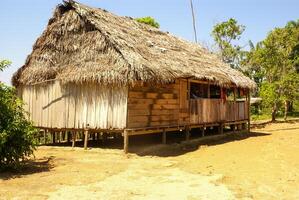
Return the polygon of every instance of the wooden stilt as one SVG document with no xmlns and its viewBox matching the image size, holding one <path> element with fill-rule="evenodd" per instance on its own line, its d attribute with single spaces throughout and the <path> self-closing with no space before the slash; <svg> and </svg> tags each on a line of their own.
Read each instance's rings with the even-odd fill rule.
<svg viewBox="0 0 299 200">
<path fill-rule="evenodd" d="M 70 132 L 68 130 L 66 133 L 67 140 L 66 138 L 68 144 L 70 141 Z"/>
<path fill-rule="evenodd" d="M 246 123 L 242 123 L 242 130 L 245 130 L 246 128 Z"/>
<path fill-rule="evenodd" d="M 127 154 L 129 149 L 128 150 L 129 146 L 129 136 L 128 131 L 124 130 L 123 137 L 124 135 L 124 153 Z"/>
<path fill-rule="evenodd" d="M 61 143 L 62 133 L 60 130 L 57 134 L 58 138 L 58 143 Z"/>
<path fill-rule="evenodd" d="M 223 125 L 224 127 L 223 123 L 220 123 L 219 128 L 219 134 L 223 134 Z"/>
<path fill-rule="evenodd" d="M 102 133 L 97 133 L 97 137 L 99 145 L 101 143 Z"/>
<path fill-rule="evenodd" d="M 52 132 L 52 143 L 55 144 L 56 142 L 56 132 Z"/>
<path fill-rule="evenodd" d="M 186 141 L 189 141 L 190 137 L 190 127 L 188 126 L 186 126 L 185 130 L 185 134 L 186 134 L 185 136 L 186 138 L 185 137 Z"/>
<path fill-rule="evenodd" d="M 103 143 L 106 143 L 108 136 L 108 134 L 107 133 L 103 133 L 102 136 Z"/>
<path fill-rule="evenodd" d="M 77 132 L 75 131 L 73 132 L 72 133 L 72 146 L 74 149 L 76 141 L 76 136 Z"/>
<path fill-rule="evenodd" d="M 202 137 L 206 136 L 205 135 L 205 127 L 202 127 L 201 132 Z"/>
<path fill-rule="evenodd" d="M 41 143 L 41 131 L 40 130 L 38 136 L 39 146 Z"/>
<path fill-rule="evenodd" d="M 250 95 L 250 91 L 248 88 L 248 111 L 247 109 L 248 115 L 248 121 L 247 132 L 250 133 L 250 97 L 251 99 Z"/>
<path fill-rule="evenodd" d="M 234 124 L 232 125 L 231 126 L 233 133 L 235 133 L 236 125 Z"/>
<path fill-rule="evenodd" d="M 164 130 L 163 128 L 162 137 L 162 143 L 165 144 L 166 144 L 166 138 L 167 140 L 166 136 L 167 138 L 166 132 L 165 128 Z"/>
<path fill-rule="evenodd" d="M 48 143 L 47 142 L 47 138 L 46 140 L 47 133 L 46 135 L 47 130 L 44 130 L 44 144 Z"/>
<path fill-rule="evenodd" d="M 84 132 L 84 149 L 87 150 L 88 142 L 88 140 L 89 132 L 87 128 Z"/>
<path fill-rule="evenodd" d="M 63 131 L 62 134 L 62 141 L 65 142 L 66 140 L 66 131 Z"/>
</svg>

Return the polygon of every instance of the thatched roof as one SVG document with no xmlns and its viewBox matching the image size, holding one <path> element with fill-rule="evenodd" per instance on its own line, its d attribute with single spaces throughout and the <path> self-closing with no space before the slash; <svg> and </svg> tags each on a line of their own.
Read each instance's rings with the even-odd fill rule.
<svg viewBox="0 0 299 200">
<path fill-rule="evenodd" d="M 191 43 L 145 24 L 140 23 L 129 17 L 120 17 L 101 9 L 92 8 L 70 0 L 58 5 L 55 10 L 54 15 L 49 21 L 47 28 L 36 42 L 31 53 L 28 57 L 24 66 L 18 70 L 14 76 L 12 81 L 14 85 L 24 84 L 25 85 L 41 82 L 53 79 L 57 79 L 65 83 L 74 82 L 72 83 L 95 82 L 102 84 L 116 84 L 120 85 L 129 84 L 133 84 L 137 81 L 141 81 L 153 83 L 167 83 L 179 78 L 191 77 L 197 79 L 211 80 L 217 84 L 224 86 L 234 85 L 244 88 L 255 88 L 255 83 L 238 71 L 231 68 L 220 60 L 217 56 L 210 53 L 199 45 Z"/>
</svg>

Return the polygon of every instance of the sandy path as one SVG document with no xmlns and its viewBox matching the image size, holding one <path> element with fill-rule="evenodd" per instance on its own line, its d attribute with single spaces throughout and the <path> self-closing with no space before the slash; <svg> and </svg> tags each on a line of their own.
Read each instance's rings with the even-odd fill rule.
<svg viewBox="0 0 299 200">
<path fill-rule="evenodd" d="M 183 152 L 175 144 L 166 146 L 162 145 L 139 147 L 141 152 L 159 151 L 163 153 L 171 150 L 175 156 L 166 157 L 160 156 L 140 156 L 133 154 L 126 156 L 119 150 L 94 149 L 85 151 L 80 148 L 72 149 L 68 147 L 40 147 L 36 153 L 36 163 L 32 167 L 21 174 L 0 174 L 0 199 L 190 199 L 220 199 L 299 199 L 299 123 L 295 124 L 274 124 L 259 130 L 255 137 L 230 139 L 204 145 L 198 148 Z"/>
</svg>

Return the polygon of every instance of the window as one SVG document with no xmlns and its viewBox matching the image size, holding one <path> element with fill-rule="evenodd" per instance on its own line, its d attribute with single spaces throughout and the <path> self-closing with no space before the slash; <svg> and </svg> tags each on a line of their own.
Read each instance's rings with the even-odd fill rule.
<svg viewBox="0 0 299 200">
<path fill-rule="evenodd" d="M 210 98 L 215 99 L 220 99 L 221 97 L 221 88 L 218 86 L 214 85 L 210 85 Z"/>
<path fill-rule="evenodd" d="M 230 101 L 234 101 L 234 89 L 233 88 L 229 88 L 228 90 L 227 88 L 227 94 L 226 92 L 227 98 L 227 100 Z"/>
<path fill-rule="evenodd" d="M 208 86 L 207 84 L 203 84 L 191 82 L 190 87 L 190 99 L 204 98 L 208 98 Z"/>
</svg>

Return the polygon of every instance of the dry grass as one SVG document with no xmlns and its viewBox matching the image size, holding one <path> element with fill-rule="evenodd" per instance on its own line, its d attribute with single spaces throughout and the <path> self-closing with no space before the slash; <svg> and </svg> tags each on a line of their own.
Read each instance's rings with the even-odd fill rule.
<svg viewBox="0 0 299 200">
<path fill-rule="evenodd" d="M 80 83 L 89 82 L 120 85 L 127 84 L 133 85 L 138 81 L 153 83 L 168 83 L 173 81 L 178 78 L 191 78 L 209 80 L 213 83 L 227 87 L 234 85 L 243 88 L 255 88 L 255 83 L 238 71 L 231 68 L 220 60 L 217 56 L 212 54 L 197 44 L 191 43 L 147 25 L 140 23 L 129 17 L 120 17 L 101 9 L 92 8 L 75 2 L 70 0 L 57 7 L 46 29 L 34 45 L 32 53 L 28 57 L 24 66 L 20 68 L 13 78 L 13 84 L 16 86 L 20 84 L 28 85 L 53 79 L 58 79 L 65 83 L 70 82 Z"/>
</svg>

